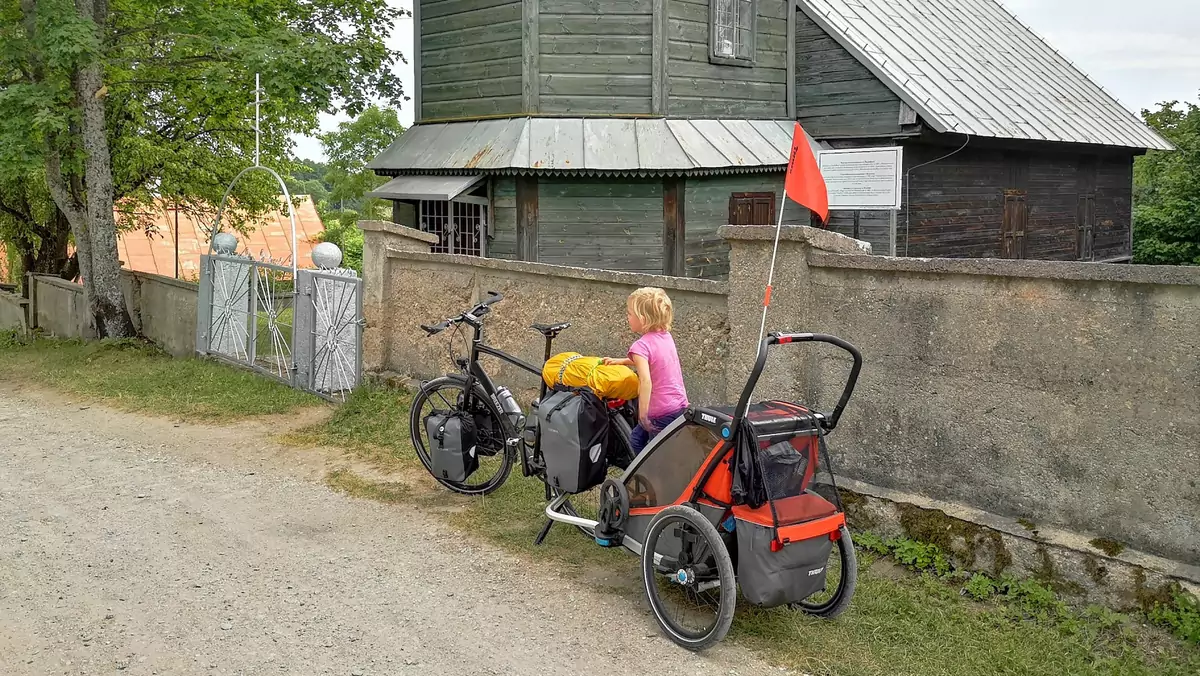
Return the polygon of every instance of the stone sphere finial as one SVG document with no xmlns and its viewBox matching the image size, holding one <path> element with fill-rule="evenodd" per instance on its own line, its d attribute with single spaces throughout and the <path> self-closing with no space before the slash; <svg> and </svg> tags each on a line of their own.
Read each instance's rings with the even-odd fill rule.
<svg viewBox="0 0 1200 676">
<path fill-rule="evenodd" d="M 231 255 L 236 251 L 238 244 L 238 240 L 233 234 L 222 232 L 216 235 L 213 240 L 213 248 L 216 253 L 223 255 Z"/>
<path fill-rule="evenodd" d="M 313 263 L 319 268 L 323 270 L 331 270 L 339 267 L 343 259 L 343 255 L 339 247 L 331 242 L 323 242 L 318 244 L 312 249 L 311 256 Z"/>
</svg>

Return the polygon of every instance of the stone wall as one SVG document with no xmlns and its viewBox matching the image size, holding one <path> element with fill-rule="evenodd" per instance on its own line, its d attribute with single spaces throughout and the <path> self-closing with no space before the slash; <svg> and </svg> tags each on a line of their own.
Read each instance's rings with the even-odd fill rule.
<svg viewBox="0 0 1200 676">
<path fill-rule="evenodd" d="M 855 343 L 866 356 L 861 381 L 831 442 L 839 473 L 866 485 L 960 505 L 1018 523 L 1117 541 L 1127 548 L 1179 562 L 1200 581 L 1200 576 L 1200 327 L 1200 269 L 1001 260 L 900 259 L 865 255 L 861 242 L 830 232 L 790 225 L 783 230 L 767 330 L 827 332 Z M 429 254 L 425 233 L 390 225 L 387 233 L 367 225 L 367 368 L 426 378 L 450 369 L 446 335 L 427 339 L 417 326 L 461 312 L 492 289 L 507 295 L 488 321 L 489 340 L 531 362 L 541 361 L 541 338 L 525 328 L 534 321 L 572 321 L 555 349 L 618 355 L 631 339 L 622 312 L 625 295 L 636 286 L 652 284 L 669 289 L 680 317 L 676 333 L 692 398 L 697 402 L 736 401 L 754 358 L 774 227 L 725 227 L 720 232 L 732 246 L 729 282 L 688 280 Z M 784 397 L 827 409 L 835 402 L 851 361 L 832 347 L 803 344 L 774 348 L 755 398 Z M 501 369 L 497 380 L 518 388 L 536 386 L 536 379 Z"/>
<path fill-rule="evenodd" d="M 769 328 L 831 333 L 852 342 L 866 355 L 862 378 L 833 442 L 840 473 L 879 486 L 966 504 L 992 513 L 1105 538 L 1191 564 L 1200 563 L 1200 297 L 1200 269 L 1028 261 L 905 259 L 840 254 L 819 250 L 821 232 L 807 230 L 781 242 Z M 756 281 L 769 263 L 771 228 L 727 228 L 735 254 L 730 300 L 734 364 L 747 364 L 758 330 L 758 309 L 749 305 L 761 292 Z M 849 360 L 824 349 L 796 347 L 770 363 L 758 395 L 794 397 L 826 407 L 835 401 Z M 730 383 L 740 382 L 746 370 L 730 366 Z"/>
<path fill-rule="evenodd" d="M 368 280 L 364 311 L 368 324 L 365 341 L 365 369 L 429 378 L 454 370 L 450 355 L 465 356 L 470 335 L 466 326 L 451 347 L 452 331 L 429 338 L 420 327 L 463 312 L 494 291 L 506 296 L 485 322 L 485 342 L 540 367 L 544 356 L 544 339 L 528 327 L 535 323 L 572 322 L 554 343 L 553 353 L 573 351 L 589 355 L 624 356 L 633 338 L 625 319 L 625 301 L 630 292 L 643 285 L 664 287 L 677 307 L 675 331 L 691 398 L 697 402 L 718 403 L 725 397 L 724 348 L 727 341 L 725 285 L 719 282 L 424 253 L 411 249 L 429 246 L 422 233 L 393 225 L 385 229 L 366 223 L 367 251 L 364 266 Z M 486 366 L 497 381 L 521 392 L 526 405 L 539 380 L 536 376 L 491 357 L 485 357 Z M 384 246 L 383 252 L 371 250 L 373 244 Z"/>
</svg>

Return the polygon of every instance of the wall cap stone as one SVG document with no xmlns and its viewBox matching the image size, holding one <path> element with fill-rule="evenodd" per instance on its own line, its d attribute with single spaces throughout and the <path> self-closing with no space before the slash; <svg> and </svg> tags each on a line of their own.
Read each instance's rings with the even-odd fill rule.
<svg viewBox="0 0 1200 676">
<path fill-rule="evenodd" d="M 387 248 L 387 258 L 394 259 L 438 263 L 454 266 L 506 271 L 543 276 L 612 283 L 635 287 L 652 286 L 670 290 L 719 295 L 727 295 L 727 284 L 721 281 L 674 277 L 659 275 L 581 268 L 540 263 L 512 261 L 463 255 L 424 253 Z"/>
<path fill-rule="evenodd" d="M 364 232 L 381 232 L 411 239 L 432 245 L 437 243 L 439 239 L 436 235 L 424 232 L 417 229 L 402 225 L 385 221 L 373 220 L 357 221 L 357 227 Z"/>
<path fill-rule="evenodd" d="M 122 269 L 121 274 L 143 281 L 149 281 L 175 287 L 192 292 L 198 292 L 199 287 L 198 283 L 183 280 L 147 272 Z"/>
<path fill-rule="evenodd" d="M 896 258 L 865 255 L 848 255 L 813 250 L 808 257 L 809 266 L 816 267 L 898 272 L 909 272 L 919 274 L 948 274 L 1086 281 L 1194 286 L 1200 287 L 1200 266 L 1170 266 L 1113 264 L 1089 262 L 993 259 Z"/>
<path fill-rule="evenodd" d="M 871 254 L 871 245 L 867 242 L 855 239 L 842 234 L 805 225 L 792 225 L 784 224 L 780 230 L 780 241 L 788 241 L 806 243 L 815 249 L 836 253 L 851 254 Z M 723 225 L 718 230 L 718 236 L 728 240 L 774 241 L 777 227 L 765 225 Z"/>
</svg>

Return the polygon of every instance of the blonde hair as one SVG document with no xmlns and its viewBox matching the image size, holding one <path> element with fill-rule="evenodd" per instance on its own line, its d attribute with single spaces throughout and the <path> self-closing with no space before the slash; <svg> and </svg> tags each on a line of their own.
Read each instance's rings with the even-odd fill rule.
<svg viewBox="0 0 1200 676">
<path fill-rule="evenodd" d="M 647 332 L 658 330 L 668 332 L 672 329 L 673 317 L 673 307 L 672 302 L 664 290 L 656 287 L 644 287 L 636 290 L 628 296 L 627 307 L 632 313 L 642 321 Z"/>
</svg>

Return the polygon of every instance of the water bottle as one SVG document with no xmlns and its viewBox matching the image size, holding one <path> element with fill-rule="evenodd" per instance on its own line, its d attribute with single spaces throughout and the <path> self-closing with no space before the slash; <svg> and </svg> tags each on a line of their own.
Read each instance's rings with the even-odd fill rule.
<svg viewBox="0 0 1200 676">
<path fill-rule="evenodd" d="M 525 421 L 523 413 L 515 399 L 509 390 L 503 386 L 497 387 L 496 396 L 501 412 L 508 417 L 513 430 L 522 430 Z"/>
</svg>

